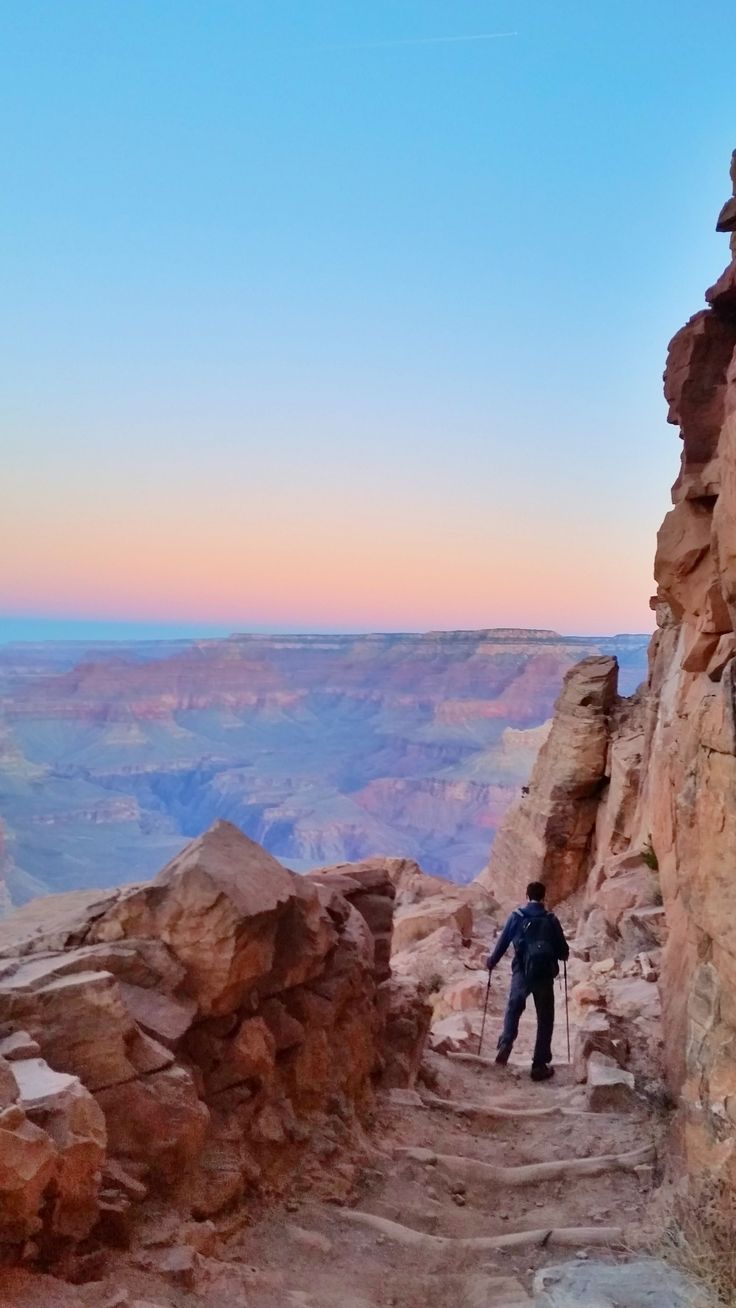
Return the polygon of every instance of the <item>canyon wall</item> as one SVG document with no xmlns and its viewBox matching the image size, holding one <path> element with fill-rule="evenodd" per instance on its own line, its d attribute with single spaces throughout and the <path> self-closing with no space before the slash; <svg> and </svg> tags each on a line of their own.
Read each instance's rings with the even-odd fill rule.
<svg viewBox="0 0 736 1308">
<path fill-rule="evenodd" d="M 736 685 L 736 218 L 736 154 L 731 171 L 735 194 L 719 216 L 719 230 L 731 232 L 731 264 L 706 295 L 707 307 L 698 311 L 670 342 L 664 381 L 670 422 L 679 427 L 682 442 L 681 467 L 672 491 L 673 505 L 659 531 L 655 564 L 657 630 L 650 644 L 647 684 L 633 698 L 618 698 L 606 679 L 604 696 L 590 694 L 591 674 L 605 676 L 602 660 L 586 661 L 568 675 L 549 738 L 535 769 L 528 794 L 508 816 L 482 880 L 501 898 L 521 898 L 527 873 L 546 878 L 553 901 L 577 893 L 581 915 L 577 946 L 588 957 L 621 961 L 645 950 L 651 975 L 659 971 L 663 1026 L 662 1050 L 668 1084 L 680 1107 L 677 1145 L 694 1195 L 714 1185 L 736 1192 Z M 639 1022 L 635 1005 L 626 1016 Z"/>
<path fill-rule="evenodd" d="M 679 426 L 683 444 L 680 473 L 673 489 L 674 506 L 660 529 L 655 563 L 657 631 L 650 652 L 652 709 L 648 724 L 639 820 L 641 836 L 649 840 L 657 862 L 668 925 L 662 980 L 668 1074 L 684 1105 L 684 1147 L 690 1176 L 717 1174 L 736 1189 L 736 939 L 732 926 L 736 904 L 736 584 L 736 247 L 733 236 L 731 265 L 705 296 L 710 307 L 697 313 L 671 341 L 665 376 L 670 421 Z M 718 228 L 736 232 L 736 204 L 732 199 L 722 213 Z M 736 156 L 730 170 L 736 191 Z"/>
<path fill-rule="evenodd" d="M 381 853 L 416 857 L 428 871 L 463 883 L 478 873 L 497 827 L 527 777 L 564 674 L 583 654 L 615 653 L 632 688 L 645 672 L 647 637 L 567 638 L 552 632 L 503 630 L 348 636 L 244 636 L 194 642 L 152 642 L 117 646 L 0 646 L 0 816 L 5 822 L 5 855 L 0 848 L 0 872 L 14 905 L 47 893 L 151 877 L 183 844 L 220 817 L 235 823 L 295 871 Z"/>
</svg>

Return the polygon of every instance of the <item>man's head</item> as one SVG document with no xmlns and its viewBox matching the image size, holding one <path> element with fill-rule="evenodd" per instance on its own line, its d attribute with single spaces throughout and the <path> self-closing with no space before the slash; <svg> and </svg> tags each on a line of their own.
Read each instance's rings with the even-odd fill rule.
<svg viewBox="0 0 736 1308">
<path fill-rule="evenodd" d="M 544 901 L 546 893 L 546 888 L 544 884 L 537 881 L 533 881 L 528 884 L 526 892 L 528 900 L 540 903 Z"/>
</svg>

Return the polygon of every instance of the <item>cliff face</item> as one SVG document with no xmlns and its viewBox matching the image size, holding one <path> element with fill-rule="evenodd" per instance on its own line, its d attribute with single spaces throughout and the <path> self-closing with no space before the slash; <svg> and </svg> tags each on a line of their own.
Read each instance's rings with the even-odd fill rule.
<svg viewBox="0 0 736 1308">
<path fill-rule="evenodd" d="M 660 875 L 668 926 L 662 984 L 669 1077 L 684 1104 L 684 1141 L 690 1174 L 715 1171 L 736 1188 L 736 942 L 732 927 L 736 893 L 736 557 L 736 257 L 706 297 L 710 307 L 696 314 L 671 342 L 664 380 L 671 421 L 679 426 L 683 444 L 680 474 L 673 489 L 674 505 L 659 533 L 656 561 L 658 631 L 651 646 L 651 707 L 638 820 L 641 831 L 647 823 Z M 736 230 L 733 201 L 726 208 L 721 230 Z M 736 190 L 736 155 L 731 174 Z"/>
<path fill-rule="evenodd" d="M 524 897 L 524 887 L 528 880 L 542 880 L 549 888 L 551 902 L 567 898 L 580 888 L 587 876 L 589 851 L 602 788 L 605 780 L 611 714 L 616 696 L 617 666 L 613 657 L 593 657 L 579 663 L 566 675 L 549 736 L 541 748 L 527 790 L 511 811 L 494 845 L 489 866 L 477 880 L 491 890 L 503 907 L 510 909 Z"/>
<path fill-rule="evenodd" d="M 585 720 L 577 716 L 588 672 L 584 662 L 568 676 L 547 744 L 540 754 L 527 798 L 508 816 L 483 881 L 503 896 L 513 869 L 516 899 L 527 873 L 547 879 L 551 897 L 558 900 L 584 885 L 578 952 L 622 966 L 645 950 L 649 978 L 659 970 L 663 1028 L 663 1060 L 669 1085 L 679 1102 L 679 1143 L 693 1190 L 716 1181 L 736 1191 L 736 678 L 736 234 L 731 236 L 732 263 L 706 296 L 709 307 L 698 312 L 671 341 L 664 379 L 670 421 L 679 427 L 682 444 L 681 469 L 673 488 L 673 507 L 659 530 L 655 566 L 657 631 L 650 644 L 648 682 L 634 698 L 617 700 L 609 681 L 610 698 Z M 638 995 L 625 1014 L 656 1044 L 656 1026 L 647 1026 Z M 719 228 L 736 233 L 736 197 L 723 208 Z M 597 778 L 595 793 L 576 783 Z M 567 851 L 557 849 L 558 831 L 566 838 Z M 736 191 L 736 154 L 731 173 Z"/>
</svg>

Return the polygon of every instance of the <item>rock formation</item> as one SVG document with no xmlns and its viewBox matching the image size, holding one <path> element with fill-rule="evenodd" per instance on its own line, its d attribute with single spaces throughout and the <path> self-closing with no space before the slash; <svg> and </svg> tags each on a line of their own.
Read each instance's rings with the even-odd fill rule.
<svg viewBox="0 0 736 1308">
<path fill-rule="evenodd" d="M 617 664 L 612 657 L 592 657 L 576 665 L 565 677 L 562 692 L 557 702 L 551 731 L 538 755 L 528 790 L 510 811 L 493 847 L 489 865 L 478 881 L 492 891 L 503 907 L 510 908 L 523 899 L 524 885 L 532 879 L 546 882 L 551 904 L 572 896 L 586 880 L 589 850 L 606 771 L 611 716 L 616 698 Z"/>
<path fill-rule="evenodd" d="M 563 898 L 583 885 L 582 918 L 576 949 L 580 982 L 573 995 L 598 1013 L 598 1029 L 588 1033 L 588 1054 L 595 1053 L 597 1090 L 605 1099 L 607 1082 L 615 1081 L 608 1015 L 623 1017 L 644 1058 L 644 1044 L 656 1045 L 656 988 L 652 983 L 659 973 L 663 1031 L 662 1051 L 670 1090 L 679 1105 L 677 1146 L 693 1203 L 711 1194 L 736 1194 L 736 947 L 733 926 L 736 904 L 736 280 L 736 153 L 731 172 L 735 192 L 718 217 L 719 230 L 731 232 L 731 264 L 706 294 L 707 308 L 699 310 L 670 342 L 664 381 L 670 422 L 679 427 L 682 444 L 680 471 L 672 491 L 673 506 L 659 530 L 655 564 L 657 630 L 650 645 L 648 681 L 637 696 L 615 700 L 613 670 L 596 660 L 602 676 L 597 717 L 580 718 L 584 686 L 591 660 L 569 673 L 548 742 L 542 750 L 525 800 L 508 816 L 482 880 L 501 895 L 529 874 L 548 880 L 554 899 Z M 565 837 L 565 851 L 558 848 L 557 833 Z"/>
<path fill-rule="evenodd" d="M 102 894 L 73 894 L 40 901 L 3 921 L 0 949 L 0 1258 L 57 1260 L 86 1237 L 124 1242 L 129 1211 L 149 1193 L 167 1193 L 172 1204 L 200 1222 L 227 1209 L 251 1192 L 280 1187 L 300 1161 L 330 1138 L 334 1149 L 373 1104 L 373 1086 L 384 1068 L 391 1085 L 412 1085 L 430 1018 L 420 988 L 389 980 L 394 885 L 383 866 L 360 867 L 308 877 L 295 876 L 230 824 L 219 822 L 172 861 L 151 883 Z"/>
</svg>

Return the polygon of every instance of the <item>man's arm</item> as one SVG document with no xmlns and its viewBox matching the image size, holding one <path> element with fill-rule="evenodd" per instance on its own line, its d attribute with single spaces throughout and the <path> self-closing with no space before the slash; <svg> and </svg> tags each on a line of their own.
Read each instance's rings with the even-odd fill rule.
<svg viewBox="0 0 736 1308">
<path fill-rule="evenodd" d="M 562 927 L 556 916 L 552 915 L 554 927 L 555 942 L 555 946 L 557 957 L 560 961 L 566 961 L 569 957 L 569 947 Z"/>
<path fill-rule="evenodd" d="M 506 952 L 511 944 L 514 937 L 516 924 L 515 922 L 516 914 L 512 913 L 508 919 L 492 951 L 488 956 L 486 965 L 489 971 L 492 971 Z"/>
</svg>

